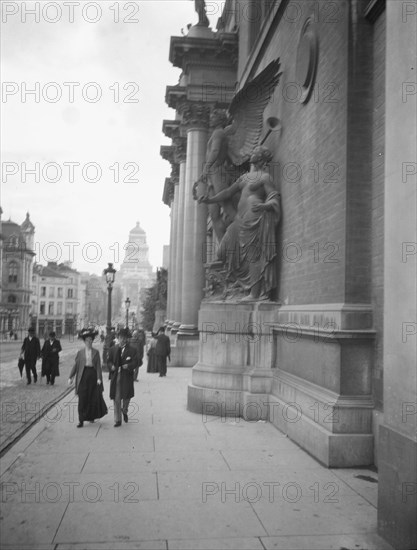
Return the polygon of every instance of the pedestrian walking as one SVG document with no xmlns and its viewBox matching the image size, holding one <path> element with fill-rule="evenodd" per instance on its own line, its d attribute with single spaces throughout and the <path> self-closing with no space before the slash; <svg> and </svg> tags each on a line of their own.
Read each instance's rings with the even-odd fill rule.
<svg viewBox="0 0 417 550">
<path fill-rule="evenodd" d="M 36 361 L 40 358 L 41 354 L 41 350 L 40 343 L 39 339 L 35 335 L 35 331 L 32 327 L 28 329 L 28 336 L 24 339 L 21 350 L 21 358 L 23 358 L 25 362 L 26 373 L 27 379 L 27 384 L 31 384 L 31 374 L 33 374 L 33 379 L 35 384 L 37 380 Z"/>
<path fill-rule="evenodd" d="M 148 346 L 147 357 L 147 372 L 150 373 L 154 373 L 158 372 L 157 360 L 156 359 L 155 350 L 157 339 L 156 340 L 157 334 L 152 332 L 151 334 L 151 338 Z"/>
<path fill-rule="evenodd" d="M 60 375 L 59 370 L 59 353 L 62 349 L 60 342 L 56 337 L 56 333 L 52 330 L 49 334 L 49 339 L 45 341 L 41 352 L 42 360 L 42 364 L 41 377 L 46 376 L 46 381 L 47 385 L 54 385 L 56 377 Z"/>
<path fill-rule="evenodd" d="M 78 410 L 79 422 L 77 426 L 79 428 L 83 427 L 84 421 L 94 422 L 95 419 L 102 418 L 108 411 L 102 395 L 103 389 L 103 384 L 101 362 L 99 351 L 92 346 L 95 336 L 97 336 L 97 332 L 91 329 L 83 329 L 80 334 L 80 338 L 84 339 L 84 348 L 78 351 L 76 356 L 74 365 L 70 373 L 68 383 L 72 384 L 75 376 L 75 394 L 78 395 Z"/>
<path fill-rule="evenodd" d="M 108 366 L 111 379 L 110 386 L 110 397 L 114 402 L 114 427 L 121 427 L 122 414 L 125 422 L 128 423 L 128 411 L 130 400 L 134 395 L 133 373 L 137 363 L 137 352 L 134 346 L 131 345 L 127 342 L 130 335 L 129 329 L 120 329 L 118 337 L 118 344 L 109 349 Z"/>
<path fill-rule="evenodd" d="M 170 341 L 169 337 L 165 335 L 165 328 L 161 327 L 158 332 L 158 335 L 156 339 L 155 351 L 157 366 L 159 373 L 159 377 L 166 377 L 167 367 L 167 357 L 170 361 Z"/>
</svg>

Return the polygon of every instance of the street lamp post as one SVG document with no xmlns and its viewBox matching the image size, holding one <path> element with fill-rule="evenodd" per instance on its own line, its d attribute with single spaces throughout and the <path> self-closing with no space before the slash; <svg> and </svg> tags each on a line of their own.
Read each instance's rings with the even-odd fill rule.
<svg viewBox="0 0 417 550">
<path fill-rule="evenodd" d="M 131 304 L 129 297 L 127 297 L 125 301 L 126 311 L 126 329 L 130 328 L 129 327 L 129 319 L 128 321 L 129 316 L 129 312 L 130 302 Z"/>
<path fill-rule="evenodd" d="M 108 263 L 108 267 L 103 271 L 103 275 L 104 275 L 106 279 L 108 296 L 107 309 L 107 317 L 106 336 L 103 351 L 103 366 L 105 371 L 107 368 L 107 363 L 108 353 L 110 348 L 111 338 L 111 317 L 112 313 L 111 310 L 112 308 L 111 299 L 116 270 L 113 267 L 113 263 Z"/>
</svg>

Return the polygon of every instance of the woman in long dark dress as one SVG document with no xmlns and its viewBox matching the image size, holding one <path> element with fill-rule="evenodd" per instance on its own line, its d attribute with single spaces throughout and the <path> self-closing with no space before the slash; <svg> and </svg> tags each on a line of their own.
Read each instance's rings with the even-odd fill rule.
<svg viewBox="0 0 417 550">
<path fill-rule="evenodd" d="M 150 373 L 154 373 L 158 372 L 158 366 L 155 353 L 155 348 L 157 340 L 156 341 L 156 336 L 157 335 L 152 332 L 152 336 L 149 345 L 147 353 L 147 372 Z"/>
<path fill-rule="evenodd" d="M 94 420 L 107 414 L 107 409 L 102 395 L 103 389 L 103 381 L 100 354 L 98 350 L 92 347 L 92 343 L 98 332 L 84 328 L 79 335 L 84 340 L 85 348 L 78 351 L 75 359 L 75 363 L 71 371 L 68 382 L 71 384 L 75 378 L 75 394 L 79 397 L 78 406 L 79 423 L 77 427 L 82 428 L 84 421 L 94 422 Z"/>
</svg>

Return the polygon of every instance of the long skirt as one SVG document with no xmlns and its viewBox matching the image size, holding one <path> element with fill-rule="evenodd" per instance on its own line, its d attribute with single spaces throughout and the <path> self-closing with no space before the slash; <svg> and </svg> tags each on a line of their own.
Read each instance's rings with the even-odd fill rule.
<svg viewBox="0 0 417 550">
<path fill-rule="evenodd" d="M 148 352 L 147 371 L 149 373 L 154 373 L 159 372 L 158 367 L 155 351 L 152 347 Z"/>
<path fill-rule="evenodd" d="M 78 407 L 79 421 L 92 421 L 102 417 L 108 412 L 102 394 L 102 387 L 97 385 L 97 374 L 95 368 L 84 368 L 83 374 L 78 387 Z"/>
</svg>

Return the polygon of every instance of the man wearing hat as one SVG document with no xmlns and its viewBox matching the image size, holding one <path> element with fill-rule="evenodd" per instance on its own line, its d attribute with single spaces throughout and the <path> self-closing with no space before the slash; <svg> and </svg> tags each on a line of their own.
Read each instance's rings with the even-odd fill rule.
<svg viewBox="0 0 417 550">
<path fill-rule="evenodd" d="M 128 329 L 120 329 L 118 337 L 118 344 L 109 349 L 108 366 L 111 378 L 110 387 L 110 399 L 114 400 L 114 427 L 120 427 L 123 413 L 123 418 L 126 423 L 128 422 L 128 411 L 130 400 L 134 395 L 134 371 L 137 364 L 137 352 L 136 348 L 129 344 L 128 340 L 130 333 Z"/>
<path fill-rule="evenodd" d="M 59 376 L 59 353 L 62 349 L 60 341 L 56 339 L 56 334 L 53 330 L 49 334 L 49 339 L 45 341 L 41 354 L 42 356 L 42 371 L 41 375 L 46 377 L 47 385 L 54 385 L 56 375 Z"/>
<path fill-rule="evenodd" d="M 27 384 L 31 384 L 31 371 L 33 375 L 34 382 L 36 384 L 37 380 L 36 361 L 40 358 L 41 352 L 40 341 L 35 335 L 35 330 L 31 326 L 28 330 L 28 336 L 24 339 L 21 350 L 21 356 L 24 360 L 25 364 L 27 379 Z"/>
<path fill-rule="evenodd" d="M 158 334 L 155 349 L 155 354 L 159 373 L 159 377 L 166 377 L 167 367 L 167 356 L 170 360 L 171 347 L 170 349 L 170 341 L 169 337 L 165 333 L 165 327 L 161 326 L 158 332 Z"/>
</svg>

